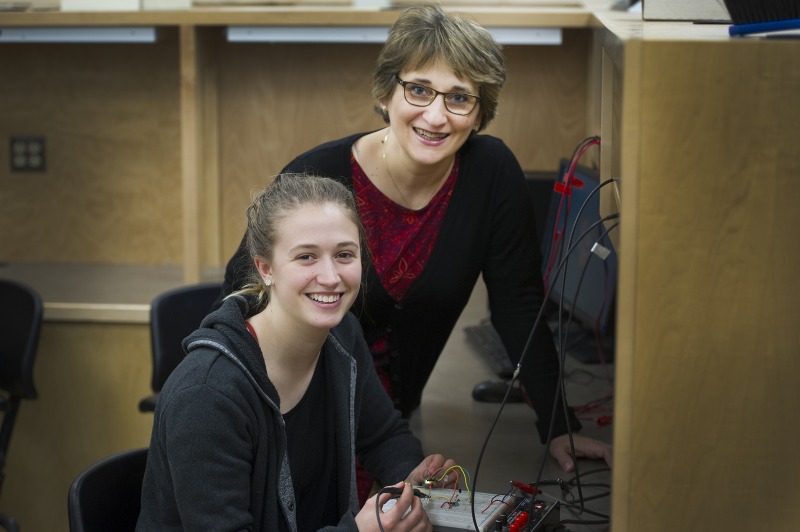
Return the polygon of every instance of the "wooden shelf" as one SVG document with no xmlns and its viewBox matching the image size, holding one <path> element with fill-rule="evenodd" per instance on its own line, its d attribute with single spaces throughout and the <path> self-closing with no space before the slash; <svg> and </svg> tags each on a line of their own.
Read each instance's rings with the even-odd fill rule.
<svg viewBox="0 0 800 532">
<path fill-rule="evenodd" d="M 292 7 L 276 6 L 277 7 L 206 8 L 172 11 L 93 12 L 12 12 L 0 14 L 0 26 L 129 26 L 133 25 L 158 26 L 226 26 L 230 25 L 335 26 L 391 26 L 399 11 L 390 9 L 357 9 L 347 6 L 296 6 Z M 485 26 L 510 27 L 553 27 L 570 28 L 585 27 L 591 22 L 591 12 L 584 7 L 515 7 L 511 8 L 473 7 L 459 8 L 459 11 Z"/>
</svg>

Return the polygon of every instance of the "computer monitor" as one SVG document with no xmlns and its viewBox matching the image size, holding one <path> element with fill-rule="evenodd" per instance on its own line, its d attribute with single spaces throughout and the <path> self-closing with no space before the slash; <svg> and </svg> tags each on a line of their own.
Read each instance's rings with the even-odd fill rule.
<svg viewBox="0 0 800 532">
<path fill-rule="evenodd" d="M 578 164 L 574 170 L 572 185 L 567 193 L 561 193 L 557 190 L 552 193 L 547 219 L 542 238 L 542 274 L 546 287 L 550 287 L 549 300 L 572 314 L 574 319 L 584 330 L 593 332 L 593 336 L 606 336 L 613 328 L 617 272 L 617 257 L 612 241 L 606 233 L 607 223 L 600 223 L 581 240 L 577 241 L 585 231 L 600 219 L 600 191 L 590 194 L 600 185 L 599 172 Z M 568 258 L 566 267 L 557 272 L 566 252 L 570 234 L 572 232 L 574 249 Z M 561 159 L 558 183 L 564 183 L 570 164 L 569 159 Z M 604 260 L 591 251 L 596 243 L 609 252 Z M 588 202 L 581 212 L 581 207 L 588 198 Z"/>
</svg>

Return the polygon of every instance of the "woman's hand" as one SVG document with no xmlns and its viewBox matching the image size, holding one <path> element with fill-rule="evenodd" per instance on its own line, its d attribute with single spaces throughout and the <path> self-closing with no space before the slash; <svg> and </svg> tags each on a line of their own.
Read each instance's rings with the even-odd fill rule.
<svg viewBox="0 0 800 532">
<path fill-rule="evenodd" d="M 455 461 L 451 459 L 445 459 L 441 454 L 434 454 L 426 457 L 409 475 L 406 479 L 406 482 L 415 486 L 438 488 L 451 488 L 455 486 L 457 481 L 460 477 L 455 471 L 447 472 L 448 469 L 456 465 Z M 439 481 L 428 486 L 424 483 L 429 477 L 433 477 L 433 479 Z"/>
<path fill-rule="evenodd" d="M 612 446 L 606 443 L 575 433 L 572 434 L 575 451 L 575 456 L 579 458 L 603 459 L 610 468 L 612 465 Z M 549 451 L 552 457 L 557 461 L 564 471 L 568 472 L 572 472 L 575 467 L 570 450 L 570 444 L 568 434 L 563 434 L 552 439 L 549 447 Z"/>
<path fill-rule="evenodd" d="M 356 524 L 360 532 L 376 532 L 382 530 L 386 532 L 432 532 L 432 526 L 419 498 L 414 495 L 412 486 L 405 483 L 397 483 L 394 487 L 403 490 L 392 506 L 383 510 L 387 502 L 397 496 L 387 493 L 379 493 L 368 499 L 363 507 L 355 517 Z M 380 519 L 380 526 L 377 520 Z"/>
</svg>

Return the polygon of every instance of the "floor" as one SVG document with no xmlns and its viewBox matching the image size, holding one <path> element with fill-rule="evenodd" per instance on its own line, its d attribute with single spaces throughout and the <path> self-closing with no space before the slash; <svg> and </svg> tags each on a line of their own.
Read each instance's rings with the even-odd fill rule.
<svg viewBox="0 0 800 532">
<path fill-rule="evenodd" d="M 546 481 L 572 481 L 575 475 L 564 473 L 539 441 L 534 425 L 535 412 L 521 403 L 507 404 L 501 409 L 499 404 L 475 402 L 471 396 L 473 385 L 486 380 L 499 380 L 479 353 L 469 343 L 463 331 L 465 326 L 477 324 L 488 315 L 485 286 L 479 282 L 449 341 L 425 390 L 421 407 L 411 418 L 412 428 L 422 440 L 426 453 L 437 452 L 453 459 L 471 475 L 475 483 L 475 493 L 504 494 L 511 488 L 511 482 L 535 483 L 538 477 L 545 501 L 555 498 L 578 504 L 582 492 L 585 512 L 580 513 L 561 504 L 561 520 L 606 521 L 610 508 L 610 473 L 603 462 L 579 459 L 578 470 L 581 474 L 581 489 L 572 488 L 564 495 L 557 485 L 546 485 Z M 608 398 L 613 390 L 613 365 L 595 363 L 586 365 L 567 355 L 565 362 L 566 385 L 570 406 L 581 406 Z M 582 434 L 608 442 L 612 442 L 613 422 L 604 424 L 596 422 L 602 416 L 611 416 L 612 399 L 602 404 L 610 410 L 578 415 L 583 425 Z M 587 532 L 602 532 L 610 529 L 607 522 L 600 524 L 579 524 L 563 523 L 562 531 Z"/>
</svg>

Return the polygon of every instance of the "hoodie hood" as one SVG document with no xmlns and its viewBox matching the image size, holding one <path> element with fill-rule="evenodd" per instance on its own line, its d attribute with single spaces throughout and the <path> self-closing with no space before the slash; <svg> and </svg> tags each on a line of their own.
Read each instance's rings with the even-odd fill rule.
<svg viewBox="0 0 800 532">
<path fill-rule="evenodd" d="M 241 295 L 234 295 L 225 299 L 220 307 L 206 316 L 201 323 L 200 327 L 183 340 L 182 344 L 187 357 L 192 356 L 197 349 L 208 348 L 218 351 L 236 364 L 259 391 L 266 401 L 276 408 L 280 405 L 277 391 L 269 380 L 263 355 L 257 342 L 245 326 L 245 319 L 252 314 L 255 298 Z"/>
</svg>

